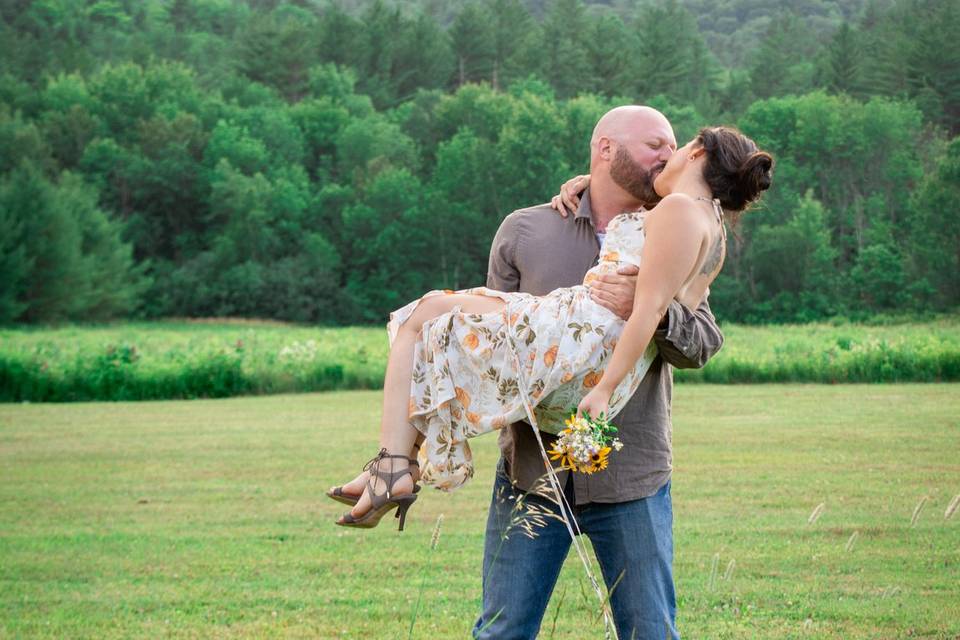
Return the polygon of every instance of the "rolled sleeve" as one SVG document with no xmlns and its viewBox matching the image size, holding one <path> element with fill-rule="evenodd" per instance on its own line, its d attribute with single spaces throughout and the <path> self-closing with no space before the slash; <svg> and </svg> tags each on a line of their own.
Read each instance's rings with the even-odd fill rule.
<svg viewBox="0 0 960 640">
<path fill-rule="evenodd" d="M 510 292 L 520 291 L 520 267 L 518 262 L 519 225 L 517 216 L 511 214 L 505 218 L 498 229 L 491 246 L 489 257 L 486 286 L 499 291 Z"/>
<path fill-rule="evenodd" d="M 705 299 L 696 310 L 691 310 L 675 300 L 669 306 L 666 321 L 660 325 L 654 335 L 661 357 L 672 366 L 679 369 L 702 368 L 710 358 L 718 352 L 723 344 L 723 336 L 710 309 L 708 301 Z"/>
</svg>

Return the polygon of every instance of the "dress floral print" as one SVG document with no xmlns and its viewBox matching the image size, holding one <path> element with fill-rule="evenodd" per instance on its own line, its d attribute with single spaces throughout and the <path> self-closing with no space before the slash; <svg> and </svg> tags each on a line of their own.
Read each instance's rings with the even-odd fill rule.
<svg viewBox="0 0 960 640">
<path fill-rule="evenodd" d="M 399 329 L 425 297 L 457 293 L 497 297 L 505 301 L 504 309 L 484 314 L 468 314 L 456 309 L 424 323 L 416 345 L 409 408 L 409 421 L 426 437 L 420 451 L 422 481 L 447 491 L 458 487 L 474 475 L 468 439 L 527 418 L 521 394 L 527 396 L 541 430 L 557 434 L 586 393 L 599 382 L 625 321 L 590 299 L 589 286 L 601 273 L 614 273 L 621 264 L 639 265 L 644 240 L 643 225 L 645 212 L 620 214 L 610 222 L 597 265 L 588 271 L 581 285 L 557 289 L 544 296 L 497 291 L 483 287 L 455 291 L 434 291 L 392 313 L 387 327 L 391 344 Z M 619 412 L 636 389 L 658 352 L 653 341 L 611 397 L 609 404 L 611 418 Z"/>
</svg>

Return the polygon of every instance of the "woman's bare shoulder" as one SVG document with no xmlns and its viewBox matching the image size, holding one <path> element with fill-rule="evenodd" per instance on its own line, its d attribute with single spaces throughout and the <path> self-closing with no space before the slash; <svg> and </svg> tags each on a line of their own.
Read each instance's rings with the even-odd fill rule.
<svg viewBox="0 0 960 640">
<path fill-rule="evenodd" d="M 671 193 L 666 196 L 647 214 L 645 226 L 649 228 L 674 229 L 678 228 L 707 230 L 706 219 L 703 215 L 696 199 L 684 193 Z"/>
</svg>

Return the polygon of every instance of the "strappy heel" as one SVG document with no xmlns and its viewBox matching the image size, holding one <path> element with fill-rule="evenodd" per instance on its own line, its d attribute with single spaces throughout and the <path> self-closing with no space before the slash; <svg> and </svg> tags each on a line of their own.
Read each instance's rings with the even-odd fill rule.
<svg viewBox="0 0 960 640">
<path fill-rule="evenodd" d="M 396 507 L 397 511 L 396 517 L 400 520 L 398 530 L 402 532 L 408 508 L 416 501 L 417 496 L 412 493 L 398 496 L 392 495 L 391 490 L 395 483 L 402 477 L 411 473 L 410 466 L 398 471 L 384 471 L 380 470 L 380 464 L 384 459 L 393 458 L 409 460 L 408 456 L 389 454 L 386 449 L 381 449 L 377 456 L 369 463 L 370 478 L 367 482 L 367 486 L 371 499 L 370 509 L 360 517 L 355 517 L 349 513 L 344 514 L 336 524 L 342 526 L 362 528 L 372 528 L 378 525 L 381 518 Z M 382 480 L 387 488 L 384 493 L 376 494 L 373 482 L 374 478 Z"/>
<path fill-rule="evenodd" d="M 337 486 L 325 492 L 326 496 L 338 502 L 351 506 L 355 505 L 358 501 L 360 496 L 344 493 L 342 486 Z M 379 460 L 381 454 L 379 454 L 364 464 L 363 471 L 369 471 L 371 466 Z M 407 458 L 410 466 L 419 468 L 419 464 L 417 456 Z M 420 484 L 414 483 L 413 493 L 418 493 L 421 489 Z M 414 443 L 414 450 L 419 451 L 420 446 Z"/>
</svg>

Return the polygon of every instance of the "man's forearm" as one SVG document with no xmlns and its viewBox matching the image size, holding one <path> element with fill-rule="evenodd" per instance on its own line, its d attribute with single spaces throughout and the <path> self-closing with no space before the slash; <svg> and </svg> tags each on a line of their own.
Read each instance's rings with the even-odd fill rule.
<svg viewBox="0 0 960 640">
<path fill-rule="evenodd" d="M 677 301 L 672 301 L 664 320 L 653 335 L 662 358 L 674 367 L 679 369 L 703 367 L 709 359 L 719 351 L 723 343 L 723 335 L 710 309 L 708 302 L 704 300 L 696 310 L 689 310 Z"/>
</svg>

